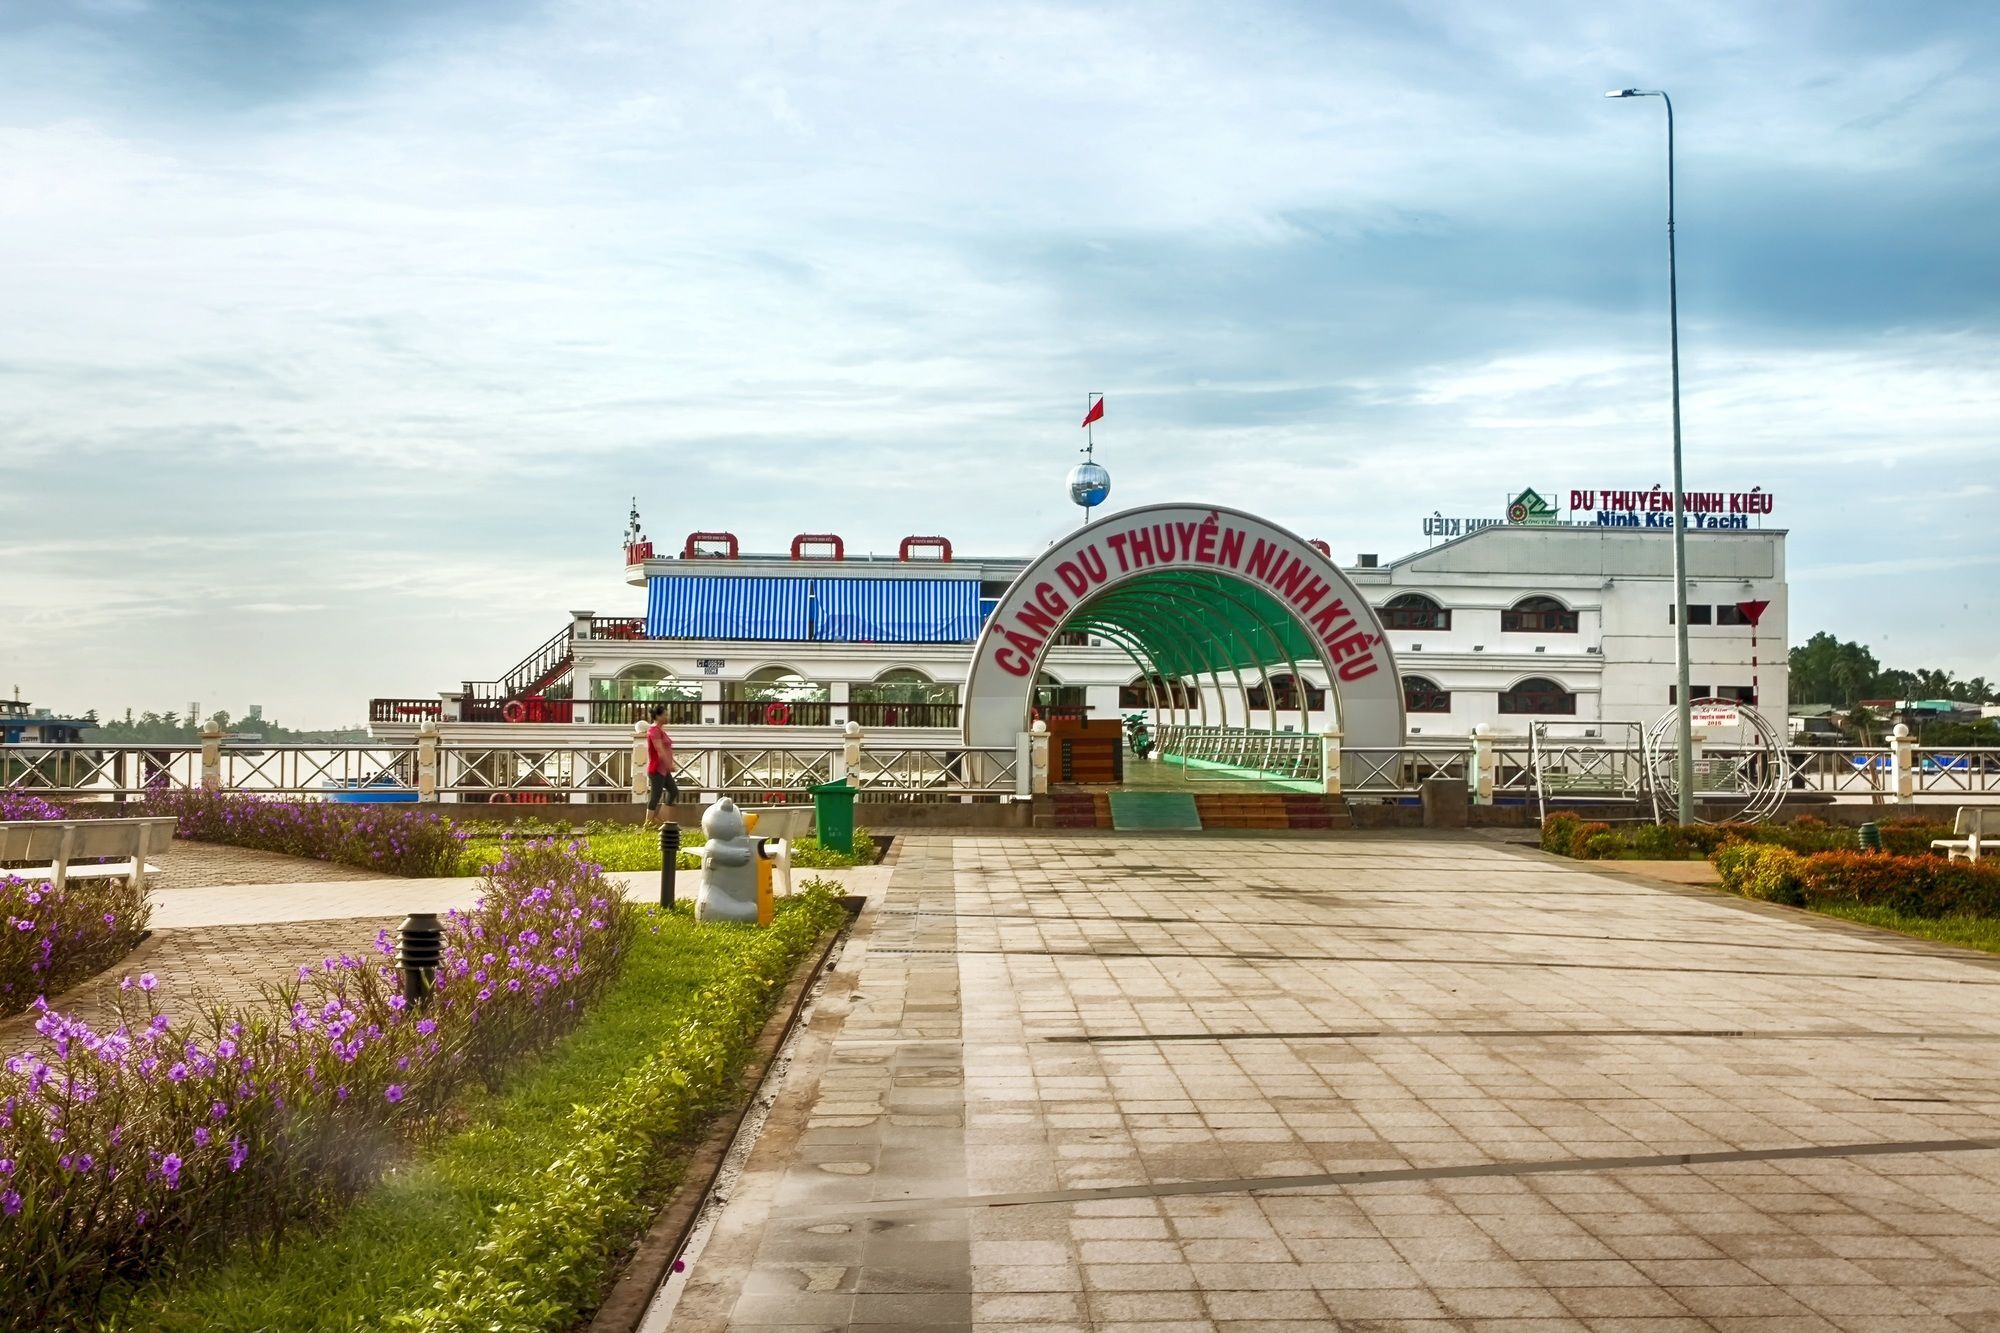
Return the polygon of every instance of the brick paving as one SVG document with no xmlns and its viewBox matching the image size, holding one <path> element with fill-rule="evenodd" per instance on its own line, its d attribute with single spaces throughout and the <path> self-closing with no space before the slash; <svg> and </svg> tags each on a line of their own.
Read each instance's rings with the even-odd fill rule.
<svg viewBox="0 0 2000 1333">
<path fill-rule="evenodd" d="M 233 846 L 176 840 L 164 854 L 153 861 L 162 872 L 151 880 L 154 888 L 172 890 L 234 885 L 371 881 L 384 878 L 379 871 Z"/>
<path fill-rule="evenodd" d="M 791 1066 L 769 1124 L 683 1289 L 673 1329 L 1081 1329 L 1156 1333 L 1347 1328 L 1440 1330 L 2000 1330 L 2000 968 L 1993 959 L 1473 839 L 1368 837 L 1316 843 L 1176 838 L 906 836 L 888 893 L 870 904 Z"/>
<path fill-rule="evenodd" d="M 154 995 L 161 1008 L 179 1018 L 215 1005 L 239 1007 L 257 1002 L 261 986 L 294 977 L 300 964 L 317 964 L 326 957 L 371 950 L 379 928 L 396 926 L 399 917 L 379 917 L 156 930 L 121 964 L 51 1000 L 54 1008 L 99 1026 L 114 1019 L 120 997 L 119 979 L 152 972 L 160 983 Z M 33 1029 L 35 1016 L 31 1011 L 0 1022 L 0 1051 L 11 1052 L 39 1040 Z"/>
<path fill-rule="evenodd" d="M 378 928 L 395 925 L 401 917 L 381 915 L 382 903 L 369 900 L 368 888 L 411 884 L 355 867 L 229 846 L 177 840 L 156 861 L 162 872 L 151 879 L 155 927 L 135 951 L 109 971 L 51 999 L 53 1007 L 99 1025 L 115 1018 L 119 978 L 151 971 L 160 981 L 157 998 L 170 1013 L 185 1014 L 217 1004 L 236 1006 L 256 1001 L 261 986 L 295 976 L 298 965 L 372 946 Z M 342 909 L 340 897 L 324 893 L 314 896 L 321 911 L 338 919 L 268 922 L 257 919 L 265 912 L 206 913 L 224 920 L 189 927 L 157 924 L 188 915 L 187 907 L 209 905 L 211 889 L 243 888 L 235 897 L 254 904 L 258 886 L 287 889 L 300 885 L 346 885 L 354 915 Z M 0 1050 L 11 1052 L 38 1041 L 32 1011 L 0 1021 Z"/>
</svg>

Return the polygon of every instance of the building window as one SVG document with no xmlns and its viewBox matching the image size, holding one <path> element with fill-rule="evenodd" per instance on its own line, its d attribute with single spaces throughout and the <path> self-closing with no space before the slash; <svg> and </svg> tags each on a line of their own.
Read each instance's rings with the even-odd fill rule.
<svg viewBox="0 0 2000 1333">
<path fill-rule="evenodd" d="M 1544 678 L 1529 678 L 1518 683 L 1500 694 L 1498 711 L 1502 714 L 1557 715 L 1574 715 L 1576 711 L 1576 696 L 1555 682 Z"/>
<path fill-rule="evenodd" d="M 1711 605 L 1690 603 L 1687 608 L 1689 626 L 1711 624 Z M 1669 624 L 1675 623 L 1675 607 L 1669 603 Z M 1724 619 L 1723 623 L 1732 623 Z M 1727 610 L 1734 611 L 1733 606 Z"/>
<path fill-rule="evenodd" d="M 1718 689 L 1717 697 L 1754 706 L 1756 702 L 1755 691 L 1752 686 L 1723 686 Z"/>
<path fill-rule="evenodd" d="M 1450 693 L 1438 686 L 1435 682 L 1421 676 L 1405 676 L 1403 680 L 1406 711 L 1410 713 L 1422 713 L 1441 714 L 1450 712 Z"/>
<path fill-rule="evenodd" d="M 1264 683 L 1251 686 L 1247 692 L 1251 709 L 1267 709 L 1274 706 L 1280 711 L 1295 710 L 1300 707 L 1299 692 L 1293 677 L 1288 673 L 1279 673 L 1270 678 L 1268 692 Z M 1305 705 L 1308 710 L 1321 710 L 1325 708 L 1326 691 L 1307 680 L 1305 687 L 1306 698 Z"/>
<path fill-rule="evenodd" d="M 1140 676 L 1119 688 L 1119 704 L 1120 708 L 1149 709 L 1157 708 L 1184 709 L 1199 706 L 1198 688 L 1185 680 L 1175 680 L 1160 676 L 1148 677 Z"/>
<path fill-rule="evenodd" d="M 1451 612 L 1443 608 L 1434 600 L 1421 594 L 1410 593 L 1397 596 L 1380 608 L 1380 619 L 1385 628 L 1400 630 L 1450 630 Z"/>
<path fill-rule="evenodd" d="M 1700 699 L 1714 697 L 1707 686 L 1696 683 L 1690 686 L 1692 699 Z M 1678 688 L 1676 684 L 1669 684 L 1669 705 L 1678 704 Z"/>
<path fill-rule="evenodd" d="M 1543 596 L 1528 597 L 1502 613 L 1502 630 L 1508 632 L 1547 633 L 1578 633 L 1578 613 L 1564 607 L 1553 598 Z"/>
<path fill-rule="evenodd" d="M 1734 604 L 1717 604 L 1715 608 L 1715 623 L 1719 625 L 1732 626 L 1742 626 L 1750 623 L 1738 606 Z M 1690 623 L 1696 623 L 1691 616 Z"/>
</svg>

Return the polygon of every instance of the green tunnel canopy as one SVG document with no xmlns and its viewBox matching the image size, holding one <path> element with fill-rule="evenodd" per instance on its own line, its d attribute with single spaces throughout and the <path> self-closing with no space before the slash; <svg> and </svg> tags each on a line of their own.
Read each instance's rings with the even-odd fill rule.
<svg viewBox="0 0 2000 1333">
<path fill-rule="evenodd" d="M 1251 583 L 1203 571 L 1169 570 L 1146 574 L 1083 602 L 1064 620 L 1065 629 L 1094 631 L 1136 650 L 1161 677 L 1176 678 L 1242 670 L 1295 673 L 1300 664 L 1319 661 L 1317 649 L 1289 610 L 1267 591 Z"/>
</svg>

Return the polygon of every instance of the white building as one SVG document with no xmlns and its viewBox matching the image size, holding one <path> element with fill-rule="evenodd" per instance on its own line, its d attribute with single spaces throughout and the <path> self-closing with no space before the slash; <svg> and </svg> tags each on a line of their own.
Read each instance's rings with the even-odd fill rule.
<svg viewBox="0 0 2000 1333">
<path fill-rule="evenodd" d="M 460 739 L 527 740 L 552 724 L 625 737 L 656 702 L 667 702 L 672 727 L 720 744 L 774 744 L 804 728 L 825 736 L 848 720 L 907 737 L 912 746 L 951 745 L 959 733 L 959 692 L 982 621 L 1028 561 L 1018 558 L 955 558 L 942 538 L 909 538 L 898 558 L 846 558 L 837 537 L 801 536 L 788 554 L 742 554 L 729 534 L 694 534 L 678 557 L 659 558 L 648 543 L 627 546 L 627 582 L 646 590 L 645 614 L 610 617 L 583 612 L 504 677 L 426 699 L 375 699 L 370 728 L 383 737 L 406 736 L 428 717 Z M 1404 682 L 1411 743 L 1462 739 L 1479 723 L 1518 736 L 1536 719 L 1650 723 L 1673 705 L 1675 676 L 1671 530 L 1526 525 L 1489 527 L 1384 565 L 1367 555 L 1343 572 L 1380 611 Z M 1696 696 L 1786 699 L 1787 602 L 1781 529 L 1688 532 L 1691 678 Z M 1036 695 L 1040 707 L 1111 717 L 1171 701 L 1171 683 L 1149 683 L 1129 652 L 1103 639 L 1067 633 L 1050 649 Z M 1305 699 L 1285 671 L 1248 682 L 1249 725 L 1317 731 L 1337 724 L 1326 710 L 1324 666 L 1304 661 Z M 1739 606 L 1761 603 L 1753 670 L 1753 627 Z"/>
</svg>

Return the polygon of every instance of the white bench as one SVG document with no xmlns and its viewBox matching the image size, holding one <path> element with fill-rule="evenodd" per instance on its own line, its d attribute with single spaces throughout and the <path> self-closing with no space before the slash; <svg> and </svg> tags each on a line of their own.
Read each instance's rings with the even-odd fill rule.
<svg viewBox="0 0 2000 1333">
<path fill-rule="evenodd" d="M 160 871 L 150 860 L 164 853 L 172 841 L 176 825 L 174 817 L 63 821 L 0 821 L 0 862 L 27 862 L 24 868 L 0 869 L 0 875 L 33 881 L 47 881 L 60 891 L 70 880 L 129 879 L 144 891 L 147 877 Z"/>
<path fill-rule="evenodd" d="M 1982 841 L 1987 840 L 1982 827 L 1987 811 L 1979 807 L 1961 807 L 1956 812 L 1954 823 L 1954 838 L 1933 840 L 1930 845 L 1933 850 L 1944 849 L 1949 860 L 1957 860 L 1962 854 L 1969 862 L 1979 862 Z M 2000 810 L 1995 817 L 1996 837 L 2000 837 Z"/>
</svg>

